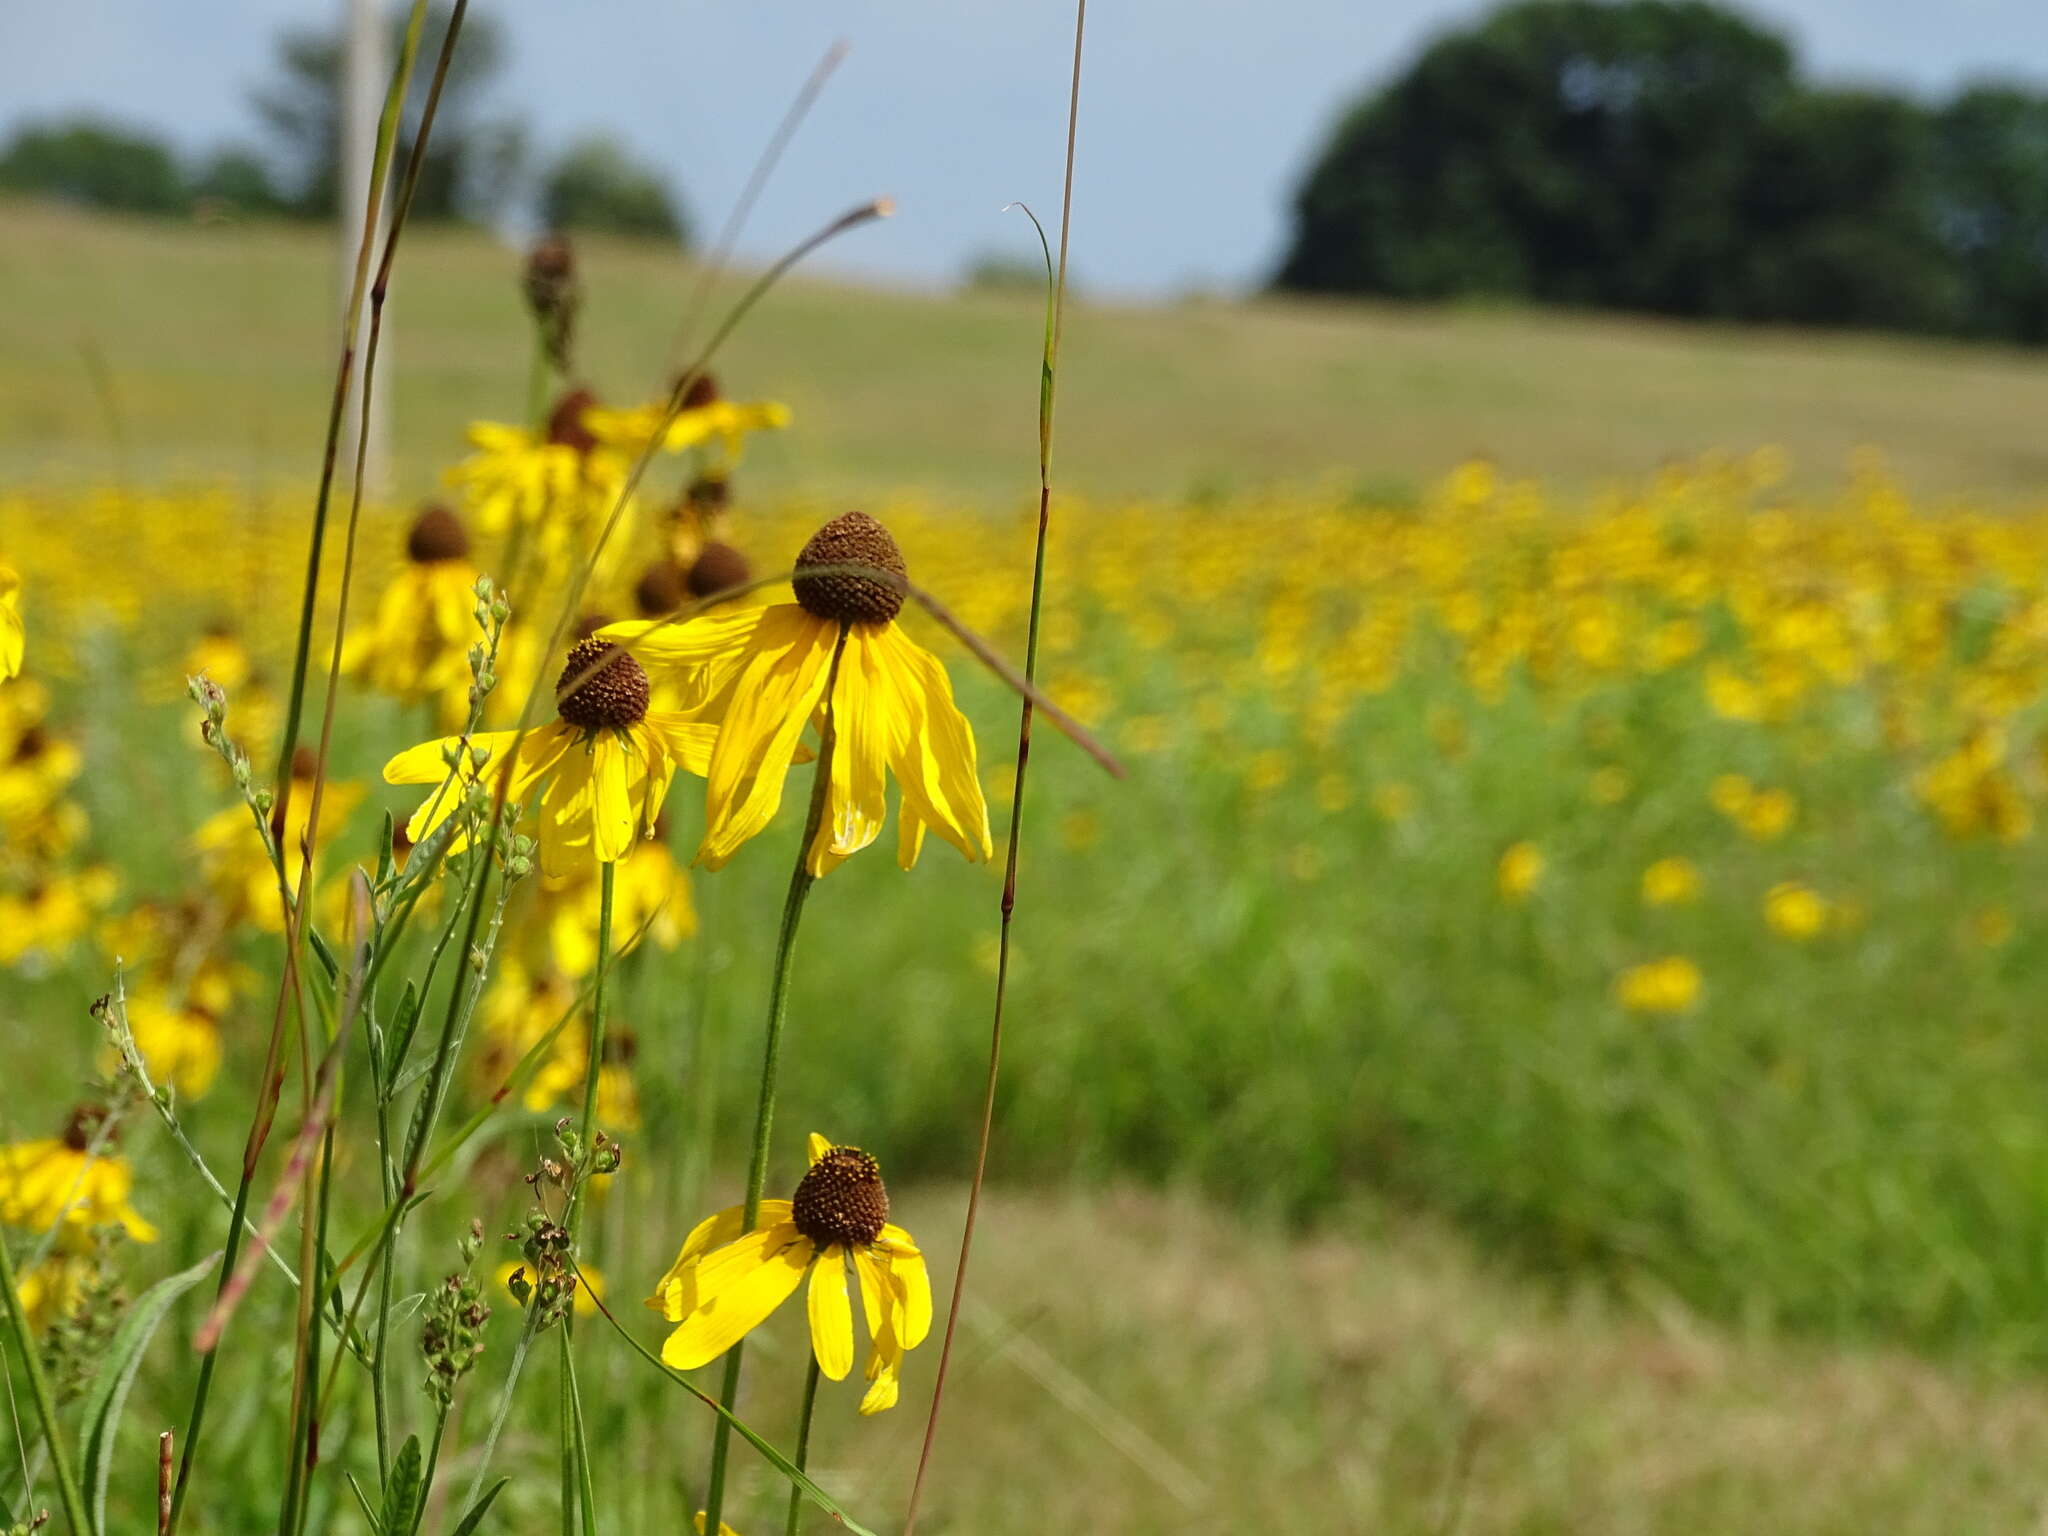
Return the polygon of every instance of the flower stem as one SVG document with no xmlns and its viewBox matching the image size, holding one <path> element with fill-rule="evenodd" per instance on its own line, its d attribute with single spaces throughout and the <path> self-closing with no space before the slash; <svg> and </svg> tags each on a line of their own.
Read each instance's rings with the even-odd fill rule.
<svg viewBox="0 0 2048 1536">
<path fill-rule="evenodd" d="M 614 889 L 615 863 L 607 860 L 600 865 L 600 911 L 597 938 L 596 977 L 591 1006 L 588 1055 L 581 1118 L 581 1156 L 585 1161 L 572 1186 L 564 1224 L 573 1242 L 581 1221 L 603 1058 Z M 562 1321 L 560 1342 L 563 1402 L 562 1443 L 563 1536 L 576 1536 L 572 1512 L 580 1502 L 585 1530 L 594 1528 L 594 1499 L 581 1403 L 573 1362 L 573 1305 Z"/>
<path fill-rule="evenodd" d="M 90 1536 L 92 1528 L 87 1519 L 82 1494 L 68 1456 L 52 1395 L 19 1293 L 12 1262 L 4 1241 L 0 1241 L 0 1302 L 4 1302 L 8 1324 L 25 1369 L 68 1525 L 76 1536 Z"/>
<path fill-rule="evenodd" d="M 824 688 L 820 749 L 815 763 L 811 797 L 803 834 L 796 853 L 773 961 L 765 1031 L 763 1064 L 743 1212 L 743 1231 L 751 1232 L 756 1224 L 766 1177 L 791 959 L 805 901 L 816 877 L 810 873 L 811 848 L 824 819 L 836 738 L 833 701 L 837 675 L 848 631 L 841 623 Z M 722 1416 L 715 1429 L 706 1501 L 704 1530 L 716 1536 L 721 1518 L 731 1434 L 728 1420 Z M 742 1341 L 728 1352 L 719 1403 L 727 1415 L 736 1409 L 744 1346 Z"/>
<path fill-rule="evenodd" d="M 814 1352 L 809 1357 L 800 1413 L 799 1431 L 793 1461 L 798 1471 L 807 1471 L 809 1446 L 816 1398 L 821 1374 Z M 801 1487 L 792 1483 L 785 1525 L 785 1536 L 797 1536 L 804 1497 Z"/>
</svg>

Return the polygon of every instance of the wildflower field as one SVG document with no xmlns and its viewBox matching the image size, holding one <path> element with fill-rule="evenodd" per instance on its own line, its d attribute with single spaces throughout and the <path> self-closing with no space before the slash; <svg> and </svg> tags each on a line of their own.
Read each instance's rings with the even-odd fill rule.
<svg viewBox="0 0 2048 1536">
<path fill-rule="evenodd" d="M 1740 1325 L 2026 1371 L 2041 1365 L 2048 1141 L 2038 1114 L 2036 817 L 2047 771 L 2048 511 L 1913 506 L 1870 458 L 1827 500 L 1781 494 L 1784 466 L 1768 449 L 1588 497 L 1555 498 L 1476 463 L 1450 472 L 1419 505 L 1379 506 L 1309 490 L 1219 506 L 1071 503 L 1047 573 L 1043 686 L 1124 759 L 1123 783 L 1045 734 L 1010 997 L 1017 1030 L 999 1107 L 999 1173 L 1006 1185 L 1154 1186 L 1238 1212 L 1246 1233 L 1370 1234 L 1410 1210 L 1464 1225 L 1501 1261 L 1570 1287 L 1589 1279 Z M 276 735 L 303 535 L 281 508 L 220 491 L 15 490 L 3 504 L 28 662 L 7 686 L 5 950 L 11 1015 L 37 1030 L 8 1098 L 16 1137 L 62 1136 L 69 1105 L 115 1065 L 104 1007 L 119 956 L 128 1031 L 197 1153 L 232 1175 L 276 995 L 275 874 L 185 680 L 203 674 L 226 695 L 215 733 L 245 746 L 259 783 Z M 717 872 L 685 872 L 706 812 L 679 777 L 657 839 L 624 855 L 617 928 L 645 935 L 617 968 L 598 1121 L 626 1150 L 593 1206 L 583 1257 L 619 1301 L 651 1293 L 689 1225 L 733 1191 L 732 1148 L 753 1107 L 755 1034 L 796 803 Z M 874 1150 L 944 1226 L 969 1159 L 999 877 L 936 844 L 910 875 L 880 852 L 836 868 L 811 900 L 794 977 L 772 1190 L 809 1127 Z M 451 1126 L 486 1111 L 522 1051 L 551 1041 L 446 1164 L 402 1329 L 474 1217 L 492 1363 L 514 1345 L 518 1310 L 493 1276 L 518 1262 L 534 1164 L 581 1102 L 596 911 L 591 886 L 533 876 L 488 914 L 495 959 L 449 1087 Z M 420 651 L 410 700 L 351 689 L 332 744 L 315 919 L 347 932 L 348 884 L 425 795 L 379 782 L 386 758 L 437 731 L 468 679 L 484 541 L 424 561 L 408 515 L 374 513 L 362 535 L 361 624 L 373 630 L 381 595 L 439 579 L 450 594 L 445 672 Z M 219 1197 L 115 1073 L 126 1243 L 47 1259 L 82 1285 L 144 1286 L 219 1243 Z M 888 500 L 872 504 L 918 581 L 1002 652 L 1021 647 L 1029 520 Z M 651 1466 L 678 1408 L 608 1339 L 593 1339 L 582 1390 L 595 1436 Z M 782 568 L 833 508 L 735 503 L 714 514 L 718 543 Z M 587 605 L 599 618 L 650 611 L 648 575 L 687 519 L 651 516 Z M 904 1440 L 871 1454 L 849 1404 L 820 1420 L 846 1498 L 903 1474 Z M 1007 693 L 933 624 L 899 621 L 950 665 L 981 741 L 1001 740 Z M 378 1209 L 377 1157 L 334 1166 L 330 1238 L 346 1245 Z M 284 1424 L 256 1398 L 223 1413 L 234 1460 L 281 1461 Z M 663 1468 L 619 1491 L 622 1530 L 692 1488 L 696 1468 Z M 368 1404 L 340 1378 L 336 1455 L 375 1458 Z M 242 1327 L 290 1329 L 291 1289 L 259 1280 Z M 1000 839 L 1013 767 L 986 750 L 979 770 Z M 190 1371 L 159 1358 L 142 1380 L 169 1419 Z M 1350 1507 L 1398 1522 L 1424 1518 L 1377 1482 Z M 340 1089 L 349 1112 L 376 1113 L 373 1073 L 351 1069 Z M 224 1477 L 201 1490 L 226 1525 L 247 1489 Z M 1079 1265 L 1053 1222 L 1037 1262 Z"/>
<path fill-rule="evenodd" d="M 782 277 L 893 206 L 861 203 L 758 272 L 545 234 L 519 256 L 477 233 L 416 239 L 405 228 L 464 7 L 425 49 L 417 0 L 390 85 L 364 222 L 336 348 L 324 235 L 25 216 L 0 256 L 27 344 L 1 358 L 0 673 L 0 1388 L 0 1531 L 422 1535 L 1243 1530 L 1421 1533 L 1995 1532 L 2048 1519 L 2048 1164 L 2041 818 L 2048 807 L 2048 538 L 2031 359 L 1962 349 L 1518 317 L 1190 304 L 1143 313 L 1068 304 L 1066 211 L 1043 239 L 1046 293 L 913 298 Z M 1071 198 L 1085 7 L 1077 8 L 1064 193 Z M 365 388 L 395 397 L 383 442 Z"/>
</svg>

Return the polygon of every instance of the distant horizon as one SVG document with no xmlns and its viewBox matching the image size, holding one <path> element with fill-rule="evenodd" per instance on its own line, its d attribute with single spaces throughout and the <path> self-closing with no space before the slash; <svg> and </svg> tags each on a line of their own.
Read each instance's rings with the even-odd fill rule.
<svg viewBox="0 0 2048 1536">
<path fill-rule="evenodd" d="M 763 262 L 845 207 L 878 194 L 896 198 L 899 217 L 847 240 L 818 265 L 853 280 L 928 289 L 953 285 L 976 258 L 1036 253 L 1028 223 L 1001 206 L 1021 198 L 1047 219 L 1057 214 L 1072 11 L 851 0 L 836 23 L 724 10 L 686 18 L 654 0 L 616 0 L 606 27 L 529 0 L 506 0 L 491 12 L 507 33 L 509 60 L 491 104 L 527 117 L 539 160 L 585 132 L 606 132 L 667 174 L 703 232 L 716 229 L 794 92 L 836 38 L 853 45 L 741 239 L 741 256 Z M 1104 300 L 1256 289 L 1278 260 L 1294 186 L 1345 104 L 1407 61 L 1433 35 L 1494 8 L 1464 0 L 1395 0 L 1370 18 L 1342 0 L 1302 0 L 1283 24 L 1218 0 L 1136 0 L 1090 13 L 1075 203 L 1074 274 L 1081 288 Z M 75 7 L 12 16 L 0 65 L 0 134 L 27 122 L 91 113 L 159 134 L 185 155 L 262 141 L 247 98 L 269 73 L 278 32 L 339 22 L 340 0 L 193 0 L 173 14 L 149 0 L 86 0 Z M 2016 78 L 2048 86 L 2048 19 L 2035 0 L 1959 0 L 1937 15 L 1919 0 L 1777 0 L 1734 7 L 1786 35 L 1814 79 L 1942 95 L 1975 78 Z"/>
</svg>

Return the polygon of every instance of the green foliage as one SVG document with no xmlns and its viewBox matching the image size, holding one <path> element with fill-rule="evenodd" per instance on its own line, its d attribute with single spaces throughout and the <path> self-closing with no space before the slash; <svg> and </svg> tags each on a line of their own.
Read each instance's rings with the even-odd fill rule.
<svg viewBox="0 0 2048 1536">
<path fill-rule="evenodd" d="M 618 143 L 606 137 L 591 137 L 570 147 L 548 172 L 541 189 L 539 213 L 545 227 L 555 230 L 578 230 L 648 238 L 686 245 L 690 239 L 688 221 L 661 173 L 636 162 Z"/>
<path fill-rule="evenodd" d="M 183 213 L 190 205 L 192 195 L 171 152 L 153 136 L 92 118 L 83 117 L 57 123 L 27 126 L 18 131 L 0 156 L 0 190 L 33 194 L 115 210 L 156 214 Z"/>
<path fill-rule="evenodd" d="M 1526 0 L 1437 40 L 1401 75 L 1345 116 L 1297 194 L 1294 238 L 1275 280 L 1283 288 L 1433 299 L 1490 296 L 1681 315 L 1979 334 L 2040 341 L 2048 329 L 2048 209 L 2044 209 L 2048 100 L 2015 87 L 1975 88 L 1937 112 L 1894 94 L 1816 89 L 1800 80 L 1789 45 L 1739 14 L 1699 0 Z"/>
</svg>

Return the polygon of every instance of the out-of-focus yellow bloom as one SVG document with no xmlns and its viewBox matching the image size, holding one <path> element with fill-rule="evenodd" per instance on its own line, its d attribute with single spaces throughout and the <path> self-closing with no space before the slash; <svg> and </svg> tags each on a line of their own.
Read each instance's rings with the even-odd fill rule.
<svg viewBox="0 0 2048 1536">
<path fill-rule="evenodd" d="M 578 531 L 598 515 L 608 515 L 624 487 L 630 458 L 598 440 L 588 425 L 596 402 L 587 391 L 576 390 L 556 402 L 544 432 L 487 421 L 472 424 L 466 434 L 475 453 L 447 473 L 448 482 L 460 490 L 483 532 L 497 537 L 520 525 L 559 534 Z"/>
<path fill-rule="evenodd" d="M 97 1156 L 89 1155 L 100 1116 L 96 1110 L 75 1113 L 62 1136 L 0 1146 L 0 1222 L 37 1233 L 60 1228 L 62 1238 L 81 1237 L 93 1227 L 118 1226 L 136 1241 L 154 1241 L 157 1230 L 129 1204 L 133 1175 L 126 1160 L 104 1145 Z"/>
<path fill-rule="evenodd" d="M 1785 881 L 1773 885 L 1766 894 L 1763 906 L 1766 921 L 1773 931 L 1783 937 L 1801 942 L 1811 940 L 1827 929 L 1831 916 L 1831 905 L 1819 892 L 1803 882 Z"/>
<path fill-rule="evenodd" d="M 691 712 L 718 727 L 707 783 L 707 829 L 696 860 L 716 870 L 773 819 L 803 729 L 820 709 L 828 712 L 835 741 L 826 807 L 806 859 L 810 873 L 820 877 L 878 837 L 886 812 L 885 787 L 892 774 L 899 787 L 899 863 L 913 866 L 929 828 L 974 862 L 991 859 L 993 850 L 971 728 L 953 701 L 950 680 L 938 659 L 909 639 L 895 622 L 903 594 L 878 580 L 852 573 L 797 578 L 797 603 L 715 614 L 681 624 L 647 621 L 610 626 L 598 638 L 624 645 L 659 668 L 674 670 L 697 704 Z M 891 535 L 872 519 L 856 511 L 832 520 L 803 547 L 798 568 L 860 565 L 901 575 L 904 561 Z"/>
<path fill-rule="evenodd" d="M 416 519 L 406 539 L 406 563 L 380 597 L 373 622 L 352 634 L 343 652 L 342 667 L 377 690 L 406 703 L 432 698 L 441 702 L 443 719 L 457 725 L 466 707 L 471 678 L 467 650 L 477 636 L 478 573 L 469 560 L 469 540 L 458 519 L 444 507 L 430 506 Z"/>
<path fill-rule="evenodd" d="M 1968 925 L 1969 937 L 1984 948 L 2000 948 L 2010 941 L 2015 931 L 2016 924 L 2011 910 L 2004 905 L 1995 903 L 1981 908 L 1971 914 Z"/>
<path fill-rule="evenodd" d="M 118 876 L 105 866 L 92 866 L 80 872 L 55 874 L 19 892 L 0 891 L 0 966 L 12 966 L 33 955 L 47 964 L 58 959 L 89 932 L 99 912 L 112 901 L 118 889 Z"/>
<path fill-rule="evenodd" d="M 172 1085 L 181 1098 L 195 1100 L 204 1096 L 215 1080 L 221 1062 L 222 1046 L 216 1017 L 199 1006 L 173 1007 L 158 996 L 143 994 L 130 996 L 125 1011 L 136 1048 L 153 1082 Z M 103 1055 L 104 1069 L 112 1073 L 120 1062 L 111 1046 Z"/>
<path fill-rule="evenodd" d="M 1989 836 L 2008 843 L 2021 842 L 2032 832 L 2032 809 L 2021 792 L 2018 779 L 2006 766 L 2005 734 L 1997 729 L 1985 728 L 1973 731 L 1961 745 L 1918 776 L 1914 789 L 1952 837 L 1961 838 Z"/>
<path fill-rule="evenodd" d="M 1646 906 L 1657 907 L 1687 904 L 1697 899 L 1701 883 L 1698 869 L 1690 860 L 1677 856 L 1669 856 L 1655 861 L 1644 870 L 1641 881 L 1641 899 Z"/>
<path fill-rule="evenodd" d="M 859 1408 L 863 1415 L 884 1411 L 896 1404 L 904 1355 L 927 1337 L 932 1319 L 931 1286 L 922 1253 L 905 1230 L 888 1222 L 889 1201 L 874 1158 L 854 1147 L 836 1146 L 814 1132 L 809 1139 L 810 1167 L 790 1200 L 762 1200 L 753 1230 L 746 1228 L 743 1207 L 733 1206 L 706 1219 L 694 1229 L 646 1305 L 678 1325 L 663 1346 L 662 1360 L 676 1370 L 692 1370 L 722 1355 L 770 1316 L 807 1277 L 812 1348 L 821 1373 L 838 1382 L 852 1369 L 855 1343 L 847 1280 L 849 1263 L 855 1274 L 871 1345 L 866 1375 L 870 1385 Z"/>
<path fill-rule="evenodd" d="M 1781 788 L 1759 788 L 1741 774 L 1723 774 L 1714 779 L 1710 788 L 1710 800 L 1716 809 L 1735 824 L 1748 838 L 1760 842 L 1776 841 L 1790 829 L 1797 816 L 1797 800 L 1790 792 Z"/>
<path fill-rule="evenodd" d="M 1697 1002 L 1703 987 L 1703 979 L 1696 963 L 1686 956 L 1667 956 L 1632 967 L 1621 973 L 1615 984 L 1615 999 L 1631 1012 L 1667 1014 L 1687 1011 Z"/>
<path fill-rule="evenodd" d="M 233 627 L 225 622 L 218 622 L 208 626 L 192 643 L 184 656 L 183 671 L 185 677 L 203 675 L 232 694 L 243 688 L 251 679 L 253 668 L 247 648 Z"/>
<path fill-rule="evenodd" d="M 1412 785 L 1399 781 L 1389 781 L 1375 785 L 1371 792 L 1371 802 L 1375 813 L 1388 822 L 1398 823 L 1409 819 L 1414 813 L 1416 806 L 1416 795 Z"/>
<path fill-rule="evenodd" d="M 1511 904 L 1522 904 L 1532 895 L 1540 883 L 1546 867 L 1544 855 L 1533 842 L 1519 841 L 1509 846 L 1500 856 L 1496 871 L 1496 882 L 1501 899 Z"/>
<path fill-rule="evenodd" d="M 672 711 L 649 711 L 650 683 L 633 655 L 594 637 L 572 647 L 557 686 L 559 719 L 526 732 L 503 731 L 425 742 L 389 760 L 383 776 L 391 784 L 435 784 L 435 792 L 413 813 L 405 832 L 414 845 L 425 841 L 461 806 L 472 784 L 494 791 L 509 776 L 505 799 L 523 804 L 537 791 L 540 868 L 549 877 L 570 879 L 623 859 L 653 828 L 676 769 L 702 774 L 710 763 L 714 728 Z M 448 852 L 466 847 L 466 834 L 458 829 Z M 451 777 L 450 758 L 461 766 Z"/>
<path fill-rule="evenodd" d="M 611 941 L 616 954 L 625 954 L 644 936 L 665 952 L 696 931 L 697 919 L 687 873 L 680 867 L 667 843 L 666 817 L 659 817 L 650 836 L 640 841 L 614 866 L 614 893 Z M 596 967 L 602 886 L 594 873 L 564 880 L 544 882 L 549 951 L 553 967 L 569 978 L 581 978 Z"/>
<path fill-rule="evenodd" d="M 83 1295 L 94 1265 L 86 1253 L 58 1249 L 18 1276 L 18 1292 L 33 1331 L 40 1334 L 53 1322 L 69 1314 Z"/>
<path fill-rule="evenodd" d="M 594 407 L 583 417 L 595 438 L 635 458 L 659 435 L 661 451 L 675 455 L 714 441 L 722 447 L 726 467 L 738 462 L 747 436 L 758 431 L 785 429 L 792 419 L 788 406 L 773 401 L 737 402 L 723 398 L 712 376 L 706 374 L 692 380 L 679 413 L 662 429 L 670 407 L 667 398 L 631 408 L 610 410 Z"/>
<path fill-rule="evenodd" d="M 22 668 L 25 646 L 25 628 L 19 608 L 20 577 L 10 565 L 0 562 L 0 681 L 18 676 Z"/>
<path fill-rule="evenodd" d="M 246 805 L 236 804 L 213 815 L 198 828 L 191 841 L 205 879 L 234 922 L 250 922 L 266 933 L 283 932 L 283 916 L 277 871 Z M 289 804 L 272 808 L 269 830 L 284 865 L 286 886 L 295 894 L 305 860 L 304 849 L 311 816 L 316 755 L 303 747 L 293 755 Z M 318 845 L 324 851 L 341 833 L 348 817 L 366 794 L 365 785 L 329 780 L 323 794 Z"/>
<path fill-rule="evenodd" d="M 1632 777 L 1624 767 L 1611 764 L 1597 769 L 1590 778 L 1588 788 L 1589 796 L 1596 805 L 1615 805 L 1626 799 L 1633 787 Z"/>
<path fill-rule="evenodd" d="M 588 1022 L 579 1010 L 579 990 L 567 977 L 545 970 L 530 973 L 515 961 L 502 965 L 480 1012 L 486 1047 L 479 1062 L 486 1089 L 492 1091 L 532 1049 L 559 1028 L 553 1044 L 539 1060 L 521 1095 L 524 1108 L 537 1113 L 562 1105 L 579 1103 L 587 1076 L 589 1052 Z M 638 1099 L 630 1068 L 637 1049 L 631 1033 L 615 1025 L 608 1030 L 600 1069 L 597 1112 L 600 1122 L 615 1130 L 636 1129 L 640 1123 Z"/>
</svg>

